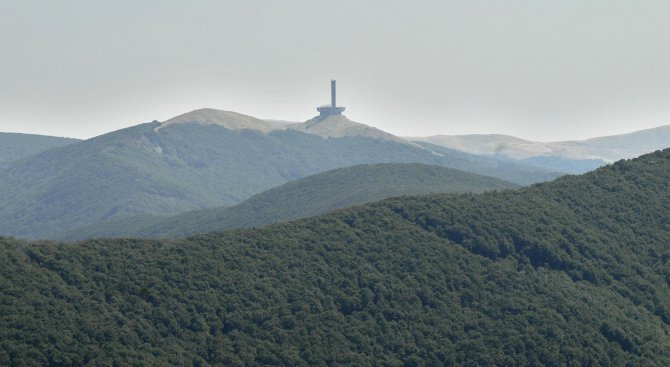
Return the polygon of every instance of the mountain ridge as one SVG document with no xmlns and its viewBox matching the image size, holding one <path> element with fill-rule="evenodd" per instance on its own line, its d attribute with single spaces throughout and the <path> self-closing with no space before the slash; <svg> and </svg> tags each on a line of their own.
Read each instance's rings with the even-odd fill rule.
<svg viewBox="0 0 670 367">
<path fill-rule="evenodd" d="M 191 113 L 166 125 L 156 121 L 126 128 L 25 158 L 6 167 L 0 174 L 0 197 L 4 205 L 0 209 L 0 234 L 27 238 L 42 238 L 58 232 L 120 217 L 150 214 L 170 214 L 216 206 L 237 204 L 253 195 L 291 180 L 327 170 L 358 164 L 373 163 L 425 163 L 466 170 L 472 173 L 489 175 L 520 184 L 527 184 L 556 177 L 561 174 L 527 165 L 495 161 L 454 151 L 439 155 L 422 147 L 389 139 L 354 136 L 324 138 L 319 135 L 288 129 L 265 132 L 249 128 L 245 121 L 267 125 L 264 121 L 238 114 L 203 111 L 215 115 L 203 123 L 194 122 Z M 233 123 L 238 129 L 226 129 L 222 124 Z M 236 123 L 224 119 L 240 117 Z"/>
<path fill-rule="evenodd" d="M 315 117 L 302 124 L 289 126 L 289 129 L 317 135 L 327 138 L 336 138 L 356 136 L 393 141 L 405 144 L 411 143 L 401 138 L 376 128 L 363 124 L 349 120 L 345 115 L 330 115 L 325 117 Z"/>
<path fill-rule="evenodd" d="M 33 134 L 0 132 L 0 166 L 9 164 L 19 159 L 40 153 L 44 151 L 74 143 L 80 141 L 77 139 Z"/>
<path fill-rule="evenodd" d="M 386 140 L 409 144 L 409 142 L 377 128 L 350 120 L 344 115 L 317 116 L 302 123 L 268 119 L 260 119 L 240 113 L 209 108 L 201 108 L 172 118 L 162 122 L 157 131 L 165 127 L 175 124 L 184 124 L 191 123 L 216 125 L 233 130 L 254 130 L 266 133 L 279 130 L 293 130 L 315 135 L 325 138 L 362 137 Z"/>
<path fill-rule="evenodd" d="M 524 159 L 539 156 L 554 156 L 571 159 L 590 160 L 602 160 L 607 163 L 622 159 L 628 159 L 660 149 L 666 148 L 667 141 L 670 141 L 670 124 L 657 127 L 634 131 L 635 132 L 579 140 L 546 142 L 539 142 L 522 139 L 513 136 L 498 134 L 439 135 L 423 137 L 407 137 L 408 140 L 425 142 L 477 154 L 501 154 L 517 159 Z"/>
<path fill-rule="evenodd" d="M 247 115 L 235 112 L 208 108 L 202 108 L 176 116 L 161 123 L 156 129 L 156 131 L 173 124 L 185 124 L 192 123 L 208 125 L 217 125 L 232 130 L 242 130 L 247 129 L 260 131 L 264 133 L 268 133 L 272 131 L 283 130 L 290 126 L 273 120 L 263 120 Z"/>
</svg>

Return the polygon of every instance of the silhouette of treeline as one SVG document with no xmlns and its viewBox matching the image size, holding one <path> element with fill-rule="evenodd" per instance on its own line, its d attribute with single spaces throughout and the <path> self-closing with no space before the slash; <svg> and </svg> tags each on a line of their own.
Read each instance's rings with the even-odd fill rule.
<svg viewBox="0 0 670 367">
<path fill-rule="evenodd" d="M 514 192 L 394 198 L 313 218 L 265 227 L 202 235 L 179 241 L 133 240 L 95 240 L 72 244 L 0 240 L 0 365 L 208 365 L 289 365 L 293 366 L 366 365 L 413 366 L 427 365 L 670 366 L 670 149 L 629 161 L 621 161 L 582 176 L 569 176 Z"/>
</svg>

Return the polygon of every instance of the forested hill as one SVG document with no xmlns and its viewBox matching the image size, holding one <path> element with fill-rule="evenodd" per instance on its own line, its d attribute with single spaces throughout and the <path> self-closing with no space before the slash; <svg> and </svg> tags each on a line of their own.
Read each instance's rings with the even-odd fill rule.
<svg viewBox="0 0 670 367">
<path fill-rule="evenodd" d="M 4 238 L 0 250 L 0 365 L 152 364 L 157 365 L 369 365 L 414 366 L 425 365 L 670 366 L 670 149 L 629 161 L 622 161 L 582 176 L 572 176 L 520 190 L 486 194 L 444 195 L 391 199 L 304 220 L 253 229 L 203 235 L 180 241 L 104 240 L 68 244 L 23 242 Z"/>
<path fill-rule="evenodd" d="M 74 139 L 40 135 L 13 133 L 0 133 L 0 167 L 16 160 L 42 152 L 51 149 L 77 142 L 78 140 Z"/>
<path fill-rule="evenodd" d="M 517 185 L 497 179 L 438 166 L 419 164 L 385 163 L 352 166 L 324 172 L 298 179 L 256 195 L 238 205 L 187 212 L 169 217 L 145 216 L 126 217 L 65 232 L 57 237 L 68 240 L 107 237 L 173 238 L 227 229 L 258 226 L 277 222 L 309 217 L 339 208 L 352 206 L 396 196 L 438 193 L 452 193 L 479 192 L 517 188 Z"/>
</svg>

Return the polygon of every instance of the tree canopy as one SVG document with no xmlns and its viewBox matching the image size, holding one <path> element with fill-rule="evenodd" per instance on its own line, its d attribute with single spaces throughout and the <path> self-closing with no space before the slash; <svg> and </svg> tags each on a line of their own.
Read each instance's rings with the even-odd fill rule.
<svg viewBox="0 0 670 367">
<path fill-rule="evenodd" d="M 412 366 L 426 365 L 635 366 L 670 366 L 670 149 L 604 167 L 586 175 L 565 177 L 512 192 L 396 198 L 307 219 L 260 228 L 205 234 L 182 240 L 94 240 L 75 243 L 29 242 L 3 238 L 0 244 L 0 365 L 79 365 L 287 365 L 296 366 L 367 365 Z"/>
</svg>

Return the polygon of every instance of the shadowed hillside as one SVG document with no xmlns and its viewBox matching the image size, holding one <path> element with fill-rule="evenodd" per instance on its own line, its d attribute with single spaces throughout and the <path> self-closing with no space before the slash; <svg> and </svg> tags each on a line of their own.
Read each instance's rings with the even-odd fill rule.
<svg viewBox="0 0 670 367">
<path fill-rule="evenodd" d="M 170 217 L 143 216 L 120 218 L 116 220 L 69 231 L 56 237 L 63 239 L 76 239 L 110 237 L 183 237 L 189 235 L 227 229 L 257 226 L 317 215 L 331 210 L 379 200 L 395 196 L 437 193 L 452 193 L 479 192 L 515 188 L 519 186 L 501 180 L 437 166 L 418 164 L 378 164 L 374 165 L 360 165 L 333 170 L 296 180 L 256 195 L 240 204 L 232 207 L 215 208 L 189 212 Z"/>
</svg>

